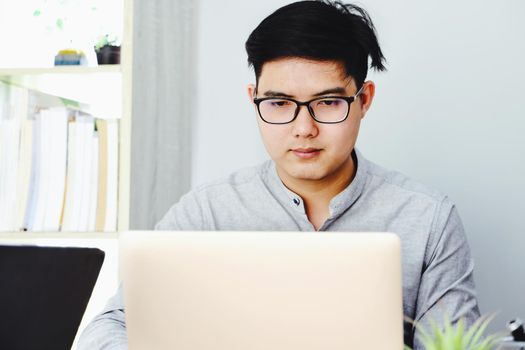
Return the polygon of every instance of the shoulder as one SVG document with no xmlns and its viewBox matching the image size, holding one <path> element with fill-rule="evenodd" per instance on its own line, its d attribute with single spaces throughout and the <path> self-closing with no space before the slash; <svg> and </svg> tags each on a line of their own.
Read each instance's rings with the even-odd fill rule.
<svg viewBox="0 0 525 350">
<path fill-rule="evenodd" d="M 460 221 L 455 204 L 447 195 L 440 191 L 411 178 L 404 174 L 398 171 L 388 169 L 368 160 L 364 159 L 367 176 L 367 184 L 365 188 L 368 198 L 372 198 L 374 203 L 380 203 L 391 210 L 398 218 L 402 218 L 411 222 L 418 221 L 425 222 L 428 227 L 430 233 L 439 234 L 451 219 L 455 221 Z"/>
<path fill-rule="evenodd" d="M 438 190 L 428 186 L 400 172 L 383 167 L 371 161 L 365 159 L 367 173 L 369 181 L 369 187 L 377 190 L 396 193 L 403 198 L 417 199 L 430 202 L 439 203 L 449 200 L 445 194 Z"/>
<path fill-rule="evenodd" d="M 389 212 L 389 220 L 396 223 L 399 231 L 409 235 L 411 248 L 417 241 L 424 245 L 425 264 L 429 263 L 440 249 L 450 249 L 454 247 L 466 245 L 466 238 L 462 222 L 455 204 L 448 196 L 440 191 L 423 184 L 397 171 L 387 169 L 370 161 L 366 160 L 367 184 L 365 188 L 369 202 L 373 203 L 375 209 L 379 208 L 384 212 Z"/>
<path fill-rule="evenodd" d="M 239 170 L 222 179 L 200 185 L 182 196 L 178 202 L 172 206 L 157 225 L 155 229 L 177 229 L 184 230 L 193 229 L 198 230 L 205 229 L 209 229 L 209 224 L 218 213 L 222 213 L 234 207 L 238 207 L 249 198 L 251 199 L 259 197 L 265 187 L 264 180 L 270 166 L 270 160 L 258 165 L 245 168 Z"/>
<path fill-rule="evenodd" d="M 237 170 L 226 177 L 215 181 L 206 183 L 199 185 L 187 194 L 199 198 L 206 198 L 218 196 L 223 196 L 233 193 L 241 194 L 246 191 L 257 191 L 263 184 L 263 179 L 265 178 L 271 163 L 269 160 L 255 166 L 247 167 Z"/>
</svg>

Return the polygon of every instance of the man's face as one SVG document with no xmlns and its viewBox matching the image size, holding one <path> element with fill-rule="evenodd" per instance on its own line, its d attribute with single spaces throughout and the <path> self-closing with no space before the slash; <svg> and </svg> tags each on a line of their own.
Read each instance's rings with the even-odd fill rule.
<svg viewBox="0 0 525 350">
<path fill-rule="evenodd" d="M 281 180 L 336 180 L 341 176 L 352 176 L 346 172 L 353 170 L 351 156 L 358 134 L 360 123 L 373 98 L 374 86 L 372 82 L 366 82 L 362 94 L 351 104 L 348 118 L 343 122 L 335 124 L 322 124 L 315 121 L 311 116 L 306 106 L 302 106 L 296 119 L 291 123 L 278 125 L 265 123 L 261 118 L 257 117 L 259 127 L 263 142 L 270 156 L 275 161 Z M 261 98 L 283 94 L 299 101 L 306 101 L 319 97 L 319 93 L 332 90 L 341 91 L 324 94 L 320 96 L 351 96 L 357 93 L 357 87 L 352 77 L 347 77 L 342 63 L 327 61 L 316 61 L 299 58 L 284 58 L 264 64 L 259 78 L 256 97 Z M 252 100 L 254 96 L 255 86 L 251 85 L 247 89 Z"/>
</svg>

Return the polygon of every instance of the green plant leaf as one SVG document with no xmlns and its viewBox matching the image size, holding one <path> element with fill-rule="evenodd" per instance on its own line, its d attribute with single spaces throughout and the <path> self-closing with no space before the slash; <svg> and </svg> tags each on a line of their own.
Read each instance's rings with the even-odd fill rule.
<svg viewBox="0 0 525 350">
<path fill-rule="evenodd" d="M 433 321 L 430 322 L 432 331 L 434 336 L 435 346 L 436 344 L 436 350 L 444 349 L 445 343 L 445 333 L 443 333 L 438 325 Z"/>
<path fill-rule="evenodd" d="M 472 345 L 479 343 L 488 325 L 492 320 L 494 317 L 494 315 L 486 317 L 481 317 L 482 320 L 475 331 L 472 337 Z"/>
<path fill-rule="evenodd" d="M 40 10 L 36 10 L 33 12 L 33 16 L 36 17 L 37 17 L 41 15 L 41 11 Z"/>
<path fill-rule="evenodd" d="M 466 345 L 469 346 L 469 344 L 473 343 L 473 339 L 474 335 L 479 327 L 481 323 L 484 319 L 484 317 L 479 317 L 481 318 L 478 318 L 467 332 L 464 337 Z"/>
<path fill-rule="evenodd" d="M 494 317 L 494 315 L 479 318 L 471 327 L 467 329 L 465 319 L 461 318 L 455 323 L 451 322 L 448 317 L 444 317 L 443 323 L 441 328 L 434 320 L 429 320 L 430 331 L 425 329 L 421 325 L 414 323 L 419 332 L 418 337 L 423 345 L 425 350 L 494 350 L 501 341 L 505 334 L 495 334 L 484 336 L 485 330 Z M 409 350 L 411 348 L 405 347 L 405 350 Z"/>
<path fill-rule="evenodd" d="M 64 26 L 64 22 L 63 19 L 59 18 L 56 21 L 56 27 L 61 30 L 63 30 Z"/>
</svg>

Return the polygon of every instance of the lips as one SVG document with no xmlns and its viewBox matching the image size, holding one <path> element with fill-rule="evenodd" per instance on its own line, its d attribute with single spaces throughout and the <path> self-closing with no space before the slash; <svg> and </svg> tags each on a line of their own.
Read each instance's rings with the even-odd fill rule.
<svg viewBox="0 0 525 350">
<path fill-rule="evenodd" d="M 321 150 L 322 149 L 312 148 L 296 148 L 291 150 L 293 154 L 302 159 L 310 159 L 316 157 L 320 154 Z"/>
</svg>

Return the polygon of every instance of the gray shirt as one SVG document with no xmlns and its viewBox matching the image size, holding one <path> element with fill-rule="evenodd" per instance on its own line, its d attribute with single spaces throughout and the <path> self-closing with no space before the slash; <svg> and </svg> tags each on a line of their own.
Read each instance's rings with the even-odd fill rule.
<svg viewBox="0 0 525 350">
<path fill-rule="evenodd" d="M 350 185 L 331 200 L 329 207 L 330 216 L 318 231 L 388 231 L 397 234 L 401 238 L 403 282 L 403 310 L 406 317 L 426 326 L 431 319 L 440 324 L 445 316 L 454 322 L 463 317 L 468 325 L 472 324 L 479 316 L 473 277 L 473 263 L 464 230 L 456 208 L 449 198 L 416 182 L 397 172 L 387 170 L 367 160 L 357 150 L 353 155 L 357 165 L 356 175 Z M 285 187 L 278 176 L 273 161 L 267 161 L 259 166 L 238 171 L 226 179 L 199 187 L 182 197 L 180 201 L 171 208 L 156 226 L 157 230 L 246 230 L 269 231 L 315 231 L 306 214 L 302 198 Z M 102 312 L 86 328 L 79 341 L 79 349 L 127 349 L 127 344 L 122 291 L 119 290 Z M 405 323 L 405 342 L 410 344 L 414 336 L 414 329 L 410 323 Z M 416 332 L 413 349 L 423 349 Z"/>
</svg>

